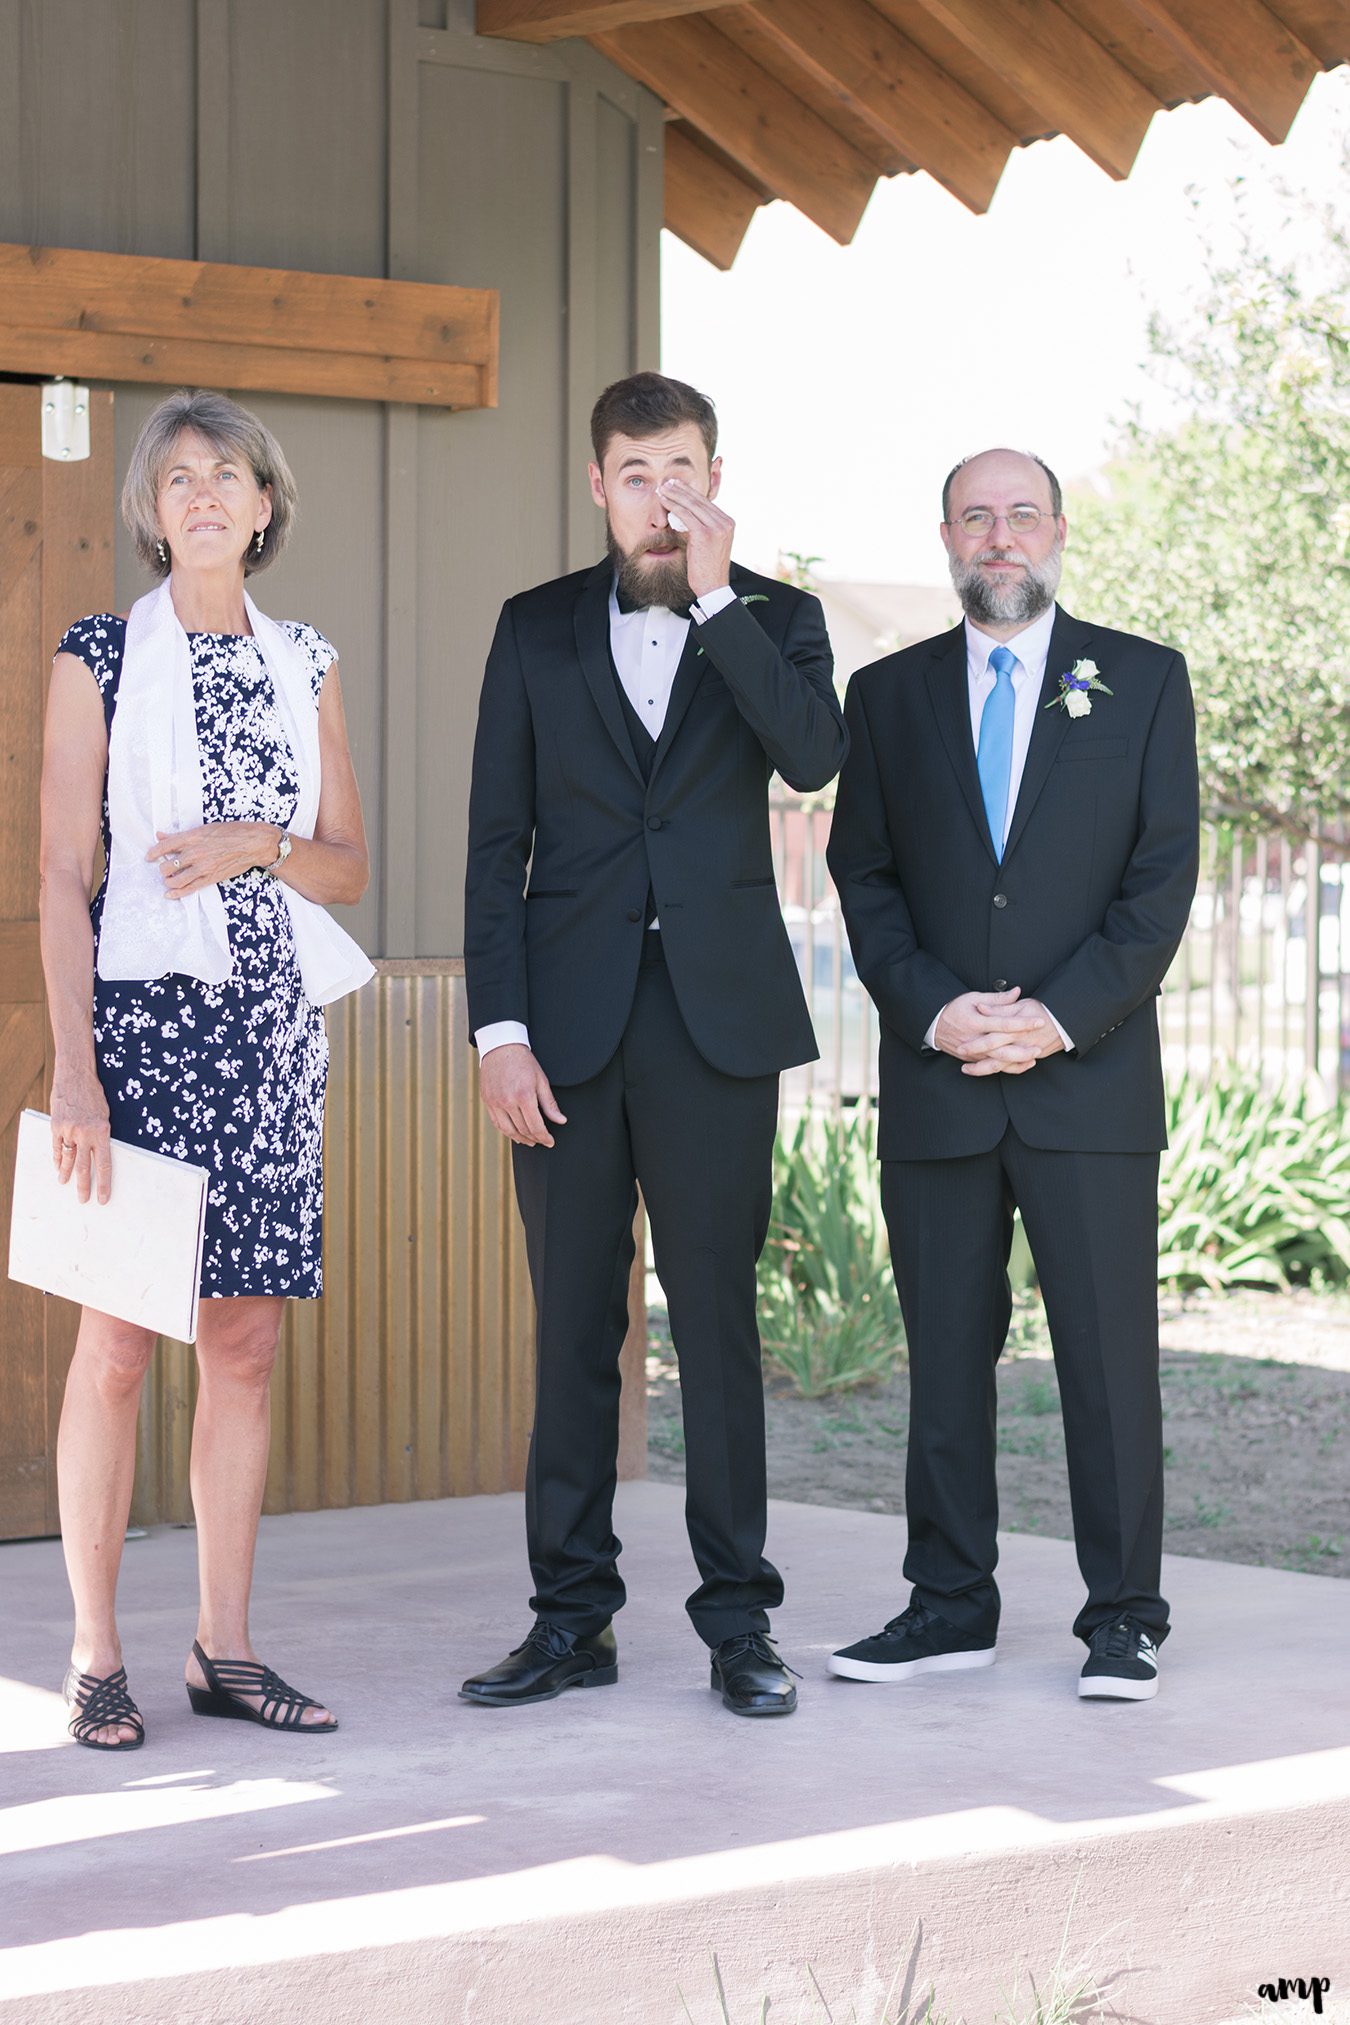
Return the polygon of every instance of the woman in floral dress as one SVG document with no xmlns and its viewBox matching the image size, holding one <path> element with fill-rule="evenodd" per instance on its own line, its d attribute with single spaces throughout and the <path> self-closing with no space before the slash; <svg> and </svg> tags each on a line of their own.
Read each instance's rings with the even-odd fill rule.
<svg viewBox="0 0 1350 2025">
<path fill-rule="evenodd" d="M 122 507 L 142 560 L 162 584 L 128 616 L 97 614 L 70 627 L 53 662 L 43 780 L 41 937 L 56 1055 L 51 1104 L 54 1163 L 83 1198 L 109 1199 L 111 1137 L 207 1168 L 209 1179 L 197 1346 L 199 1385 L 190 1464 L 199 1553 L 199 1618 L 185 1677 L 194 1710 L 308 1733 L 336 1727 L 332 1714 L 261 1665 L 249 1639 L 248 1602 L 268 1451 L 269 1385 L 286 1297 L 313 1298 L 322 1291 L 322 1127 L 328 1048 L 321 1004 L 370 974 L 370 967 L 322 909 L 359 900 L 368 882 L 368 854 L 332 646 L 312 627 L 267 621 L 246 595 L 245 581 L 281 553 L 295 512 L 295 485 L 277 442 L 255 416 L 219 394 L 175 393 L 150 416 L 131 460 Z M 63 1540 L 75 1605 L 75 1633 L 65 1691 L 73 1737 L 96 1748 L 135 1748 L 145 1730 L 128 1688 L 115 1616 L 115 1587 L 132 1492 L 138 1405 L 155 1338 L 147 1331 L 86 1307 L 67 1384 L 57 1455 Z M 142 832 L 116 812 L 151 803 L 157 764 L 180 822 Z M 187 764 L 180 735 L 156 758 L 157 727 L 173 715 L 170 690 L 191 674 Z M 89 906 L 101 841 L 109 869 Z"/>
</svg>

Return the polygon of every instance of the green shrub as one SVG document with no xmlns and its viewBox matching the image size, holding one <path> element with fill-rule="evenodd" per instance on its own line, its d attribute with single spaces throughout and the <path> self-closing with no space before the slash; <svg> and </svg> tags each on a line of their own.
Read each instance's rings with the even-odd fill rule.
<svg viewBox="0 0 1350 2025">
<path fill-rule="evenodd" d="M 1320 1109 L 1311 1090 L 1267 1089 L 1251 1074 L 1229 1067 L 1203 1087 L 1186 1078 L 1172 1091 L 1169 1106 L 1169 1149 L 1161 1161 L 1158 1281 L 1183 1289 L 1203 1285 L 1212 1289 L 1342 1284 L 1350 1275 L 1350 1152 L 1344 1105 Z"/>
<path fill-rule="evenodd" d="M 1345 1105 L 1324 1107 L 1314 1089 L 1266 1089 L 1252 1073 L 1228 1066 L 1207 1083 L 1182 1078 L 1169 1098 L 1169 1149 L 1161 1159 L 1158 1282 L 1179 1290 L 1340 1286 L 1350 1279 L 1350 1143 Z M 780 1136 L 775 1149 L 773 1220 L 759 1270 L 759 1318 L 767 1362 L 811 1398 L 886 1378 L 903 1355 L 903 1331 L 881 1210 L 874 1115 L 855 1111 L 838 1118 L 807 1113 Z M 1034 1267 L 1018 1220 L 1009 1275 L 1020 1292 L 1034 1286 Z"/>
<path fill-rule="evenodd" d="M 759 1318 L 766 1359 L 809 1398 L 885 1378 L 902 1352 L 903 1332 L 881 1210 L 874 1121 L 858 1112 L 837 1119 L 807 1114 L 777 1140 L 774 1161 L 774 1203 L 769 1235 L 759 1267 Z"/>
</svg>

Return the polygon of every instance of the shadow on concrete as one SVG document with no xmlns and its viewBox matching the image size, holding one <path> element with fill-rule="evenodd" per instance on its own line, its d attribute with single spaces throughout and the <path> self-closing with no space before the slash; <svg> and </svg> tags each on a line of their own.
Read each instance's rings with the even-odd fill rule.
<svg viewBox="0 0 1350 2025">
<path fill-rule="evenodd" d="M 882 1689 L 831 1680 L 823 1670 L 829 1649 L 897 1608 L 899 1529 L 885 1517 L 777 1505 L 769 1546 L 785 1573 L 789 1600 L 776 1624 L 784 1652 L 804 1674 L 798 1716 L 770 1724 L 734 1720 L 709 1690 L 706 1662 L 680 1606 L 691 1575 L 678 1492 L 633 1484 L 619 1498 L 630 1603 L 622 1618 L 620 1683 L 517 1712 L 473 1709 L 454 1698 L 459 1679 L 516 1642 L 526 1626 L 520 1500 L 504 1497 L 266 1519 L 259 1554 L 255 1637 L 272 1664 L 339 1711 L 343 1728 L 333 1737 L 282 1736 L 193 1716 L 179 1683 L 196 1598 L 192 1535 L 164 1529 L 127 1549 L 121 1619 L 129 1676 L 148 1723 L 146 1748 L 123 1756 L 60 1746 L 61 1708 L 30 1690 L 59 1684 L 69 1627 L 59 1546 L 41 1542 L 0 1554 L 0 1597 L 6 1648 L 0 1694 L 0 1797 L 0 1942 L 9 1949 L 97 1930 L 272 1911 L 368 1893 L 495 1878 L 599 1856 L 616 1866 L 656 1865 L 875 1830 L 899 1850 L 977 1853 L 1077 1827 L 1093 1835 L 1242 1791 L 1241 1770 L 1207 1785 L 1204 1774 L 1331 1752 L 1347 1742 L 1350 1588 L 1309 1576 L 1175 1559 L 1166 1572 L 1176 1629 L 1164 1652 L 1164 1692 L 1149 1706 L 1079 1703 L 1074 1690 L 1082 1650 L 1066 1631 L 1081 1589 L 1069 1545 L 1010 1535 L 1003 1544 L 1004 1630 L 995 1668 Z"/>
</svg>

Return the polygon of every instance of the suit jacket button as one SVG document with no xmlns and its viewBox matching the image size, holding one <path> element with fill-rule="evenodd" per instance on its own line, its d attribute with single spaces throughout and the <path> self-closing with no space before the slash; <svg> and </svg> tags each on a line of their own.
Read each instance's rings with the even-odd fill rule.
<svg viewBox="0 0 1350 2025">
<path fill-rule="evenodd" d="M 996 909 L 1003 909 L 1007 907 L 1008 903 L 1008 896 L 1004 893 L 999 892 L 993 896 L 993 904 Z"/>
<path fill-rule="evenodd" d="M 627 912 L 627 920 L 632 923 L 639 923 L 642 918 L 641 910 L 634 908 L 630 908 Z"/>
<path fill-rule="evenodd" d="M 658 831 L 662 829 L 663 825 L 663 820 L 657 816 L 652 816 L 647 819 L 647 827 L 653 831 Z"/>
<path fill-rule="evenodd" d="M 999 978 L 994 981 L 993 988 L 994 992 L 1002 992 L 1008 989 L 1008 981 L 1004 978 Z"/>
</svg>

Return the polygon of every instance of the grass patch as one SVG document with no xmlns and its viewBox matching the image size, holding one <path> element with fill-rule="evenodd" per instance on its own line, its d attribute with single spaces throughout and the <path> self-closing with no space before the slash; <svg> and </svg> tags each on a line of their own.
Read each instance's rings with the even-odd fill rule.
<svg viewBox="0 0 1350 2025">
<path fill-rule="evenodd" d="M 1326 1562 L 1340 1560 L 1346 1551 L 1343 1536 L 1328 1536 L 1312 1533 L 1285 1554 L 1284 1565 L 1294 1571 L 1318 1573 L 1326 1572 Z"/>
<path fill-rule="evenodd" d="M 1048 1415 L 1058 1411 L 1060 1403 L 1057 1383 L 1051 1377 L 1031 1376 L 1022 1385 L 1019 1403 L 1022 1411 L 1035 1415 Z"/>
</svg>

